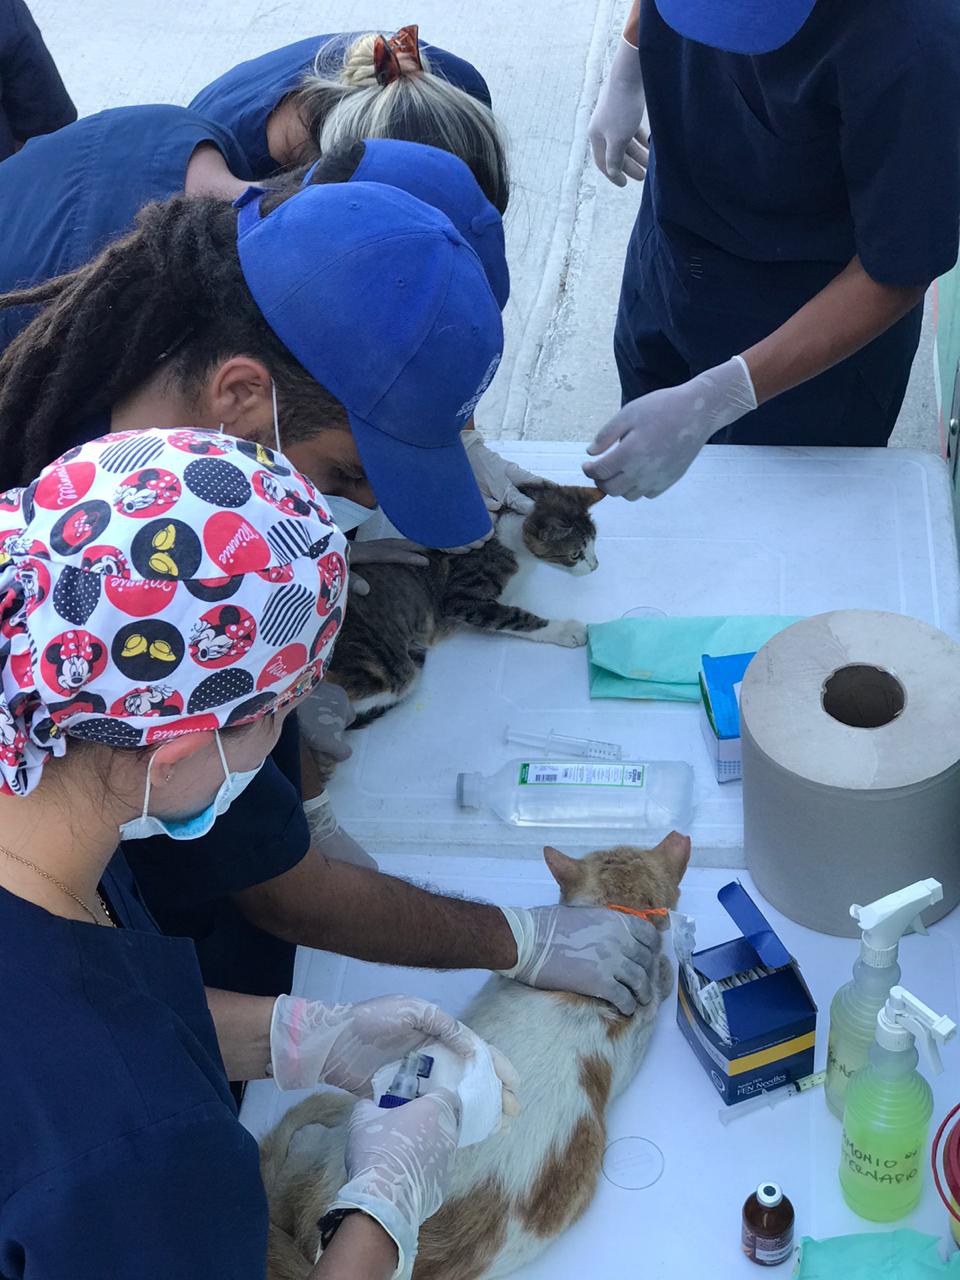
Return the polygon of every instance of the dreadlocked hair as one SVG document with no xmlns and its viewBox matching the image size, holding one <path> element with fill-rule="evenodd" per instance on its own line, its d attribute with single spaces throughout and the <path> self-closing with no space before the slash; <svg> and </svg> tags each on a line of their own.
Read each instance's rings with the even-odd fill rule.
<svg viewBox="0 0 960 1280">
<path fill-rule="evenodd" d="M 41 303 L 43 308 L 0 357 L 0 490 L 28 482 L 69 445 L 78 423 L 119 403 L 160 369 L 187 397 L 198 393 L 212 367 L 238 353 L 263 361 L 275 381 L 283 439 L 291 444 L 326 427 L 348 428 L 344 408 L 297 362 L 266 324 L 244 281 L 236 247 L 236 209 L 219 199 L 180 196 L 144 207 L 138 215 L 136 229 L 76 272 L 0 297 L 0 307 Z"/>
</svg>

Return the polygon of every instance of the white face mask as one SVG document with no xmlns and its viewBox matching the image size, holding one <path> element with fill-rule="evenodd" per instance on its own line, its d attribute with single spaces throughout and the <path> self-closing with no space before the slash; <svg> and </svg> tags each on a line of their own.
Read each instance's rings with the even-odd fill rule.
<svg viewBox="0 0 960 1280">
<path fill-rule="evenodd" d="M 342 533 L 349 533 L 381 511 L 378 505 L 370 508 L 341 496 L 323 494 L 324 502 L 334 522 Z M 276 451 L 282 454 L 279 425 L 276 390 L 275 383 L 271 382 L 272 406 Z"/>
<path fill-rule="evenodd" d="M 369 508 L 351 500 L 337 495 L 329 495 L 323 494 L 323 500 L 334 522 L 342 533 L 347 533 L 355 529 L 380 512 L 379 506 Z"/>
<path fill-rule="evenodd" d="M 231 804 L 243 791 L 262 768 L 263 762 L 254 769 L 242 772 L 230 771 L 225 757 L 219 732 L 215 730 L 215 741 L 225 776 L 214 798 L 199 814 L 187 819 L 163 819 L 148 813 L 151 785 L 150 769 L 152 765 L 152 757 L 148 768 L 143 806 L 139 816 L 120 825 L 120 839 L 126 841 L 163 835 L 175 840 L 189 840 L 199 838 L 207 834 L 213 826 L 217 818 L 227 811 Z"/>
</svg>

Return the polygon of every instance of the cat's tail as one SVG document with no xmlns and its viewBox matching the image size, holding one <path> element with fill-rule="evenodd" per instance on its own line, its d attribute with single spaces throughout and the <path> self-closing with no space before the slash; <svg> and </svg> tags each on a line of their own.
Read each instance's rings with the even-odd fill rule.
<svg viewBox="0 0 960 1280">
<path fill-rule="evenodd" d="M 325 1129 L 335 1128 L 342 1123 L 356 1100 L 349 1095 L 339 1092 L 322 1091 L 311 1095 L 286 1112 L 278 1124 L 260 1143 L 260 1164 L 262 1180 L 271 1206 L 271 1218 L 275 1205 L 281 1200 L 280 1193 L 294 1171 L 290 1166 L 298 1163 L 304 1144 L 294 1144 L 294 1140 L 308 1127 L 318 1125 Z M 295 1153 L 291 1151 L 291 1143 L 301 1148 Z"/>
<path fill-rule="evenodd" d="M 269 1227 L 267 1265 L 267 1280 L 306 1280 L 314 1267 L 297 1247 L 289 1235 L 271 1223 Z"/>
</svg>

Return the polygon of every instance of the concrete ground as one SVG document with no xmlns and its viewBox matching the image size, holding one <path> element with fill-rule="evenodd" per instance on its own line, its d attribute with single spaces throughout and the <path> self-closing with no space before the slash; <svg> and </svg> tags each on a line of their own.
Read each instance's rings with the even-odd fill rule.
<svg viewBox="0 0 960 1280">
<path fill-rule="evenodd" d="M 110 106 L 157 101 L 185 103 L 208 81 L 238 61 L 291 41 L 331 30 L 390 29 L 416 19 L 424 38 L 474 61 L 486 77 L 510 145 L 515 190 L 506 225 L 514 292 L 506 312 L 507 348 L 503 366 L 480 409 L 478 422 L 491 437 L 587 440 L 618 406 L 618 384 L 610 348 L 623 254 L 639 200 L 639 188 L 616 189 L 597 173 L 587 155 L 586 128 L 605 64 L 614 46 L 626 7 L 621 0 L 545 0 L 479 5 L 473 0 L 341 0 L 315 7 L 298 0 L 209 0 L 197 5 L 177 0 L 98 0 L 92 7 L 72 0 L 32 0 L 31 6 L 82 115 Z M 939 439 L 934 399 L 929 318 L 908 394 L 894 438 L 895 444 L 937 450 Z"/>
</svg>

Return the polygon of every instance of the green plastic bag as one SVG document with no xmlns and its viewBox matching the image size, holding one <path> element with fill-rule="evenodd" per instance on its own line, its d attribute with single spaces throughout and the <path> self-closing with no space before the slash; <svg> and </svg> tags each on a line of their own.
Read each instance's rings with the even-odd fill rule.
<svg viewBox="0 0 960 1280">
<path fill-rule="evenodd" d="M 821 1241 L 804 1238 L 794 1275 L 795 1280 L 932 1280 L 947 1277 L 960 1277 L 960 1253 L 954 1253 L 947 1263 L 940 1258 L 940 1242 L 935 1238 L 906 1228 L 892 1232 L 878 1232 L 837 1237 Z"/>
<path fill-rule="evenodd" d="M 798 620 L 794 617 L 770 616 L 627 618 L 587 626 L 590 698 L 660 699 L 695 702 L 700 700 L 699 675 L 702 655 L 719 656 L 757 651 L 769 638 Z"/>
</svg>

